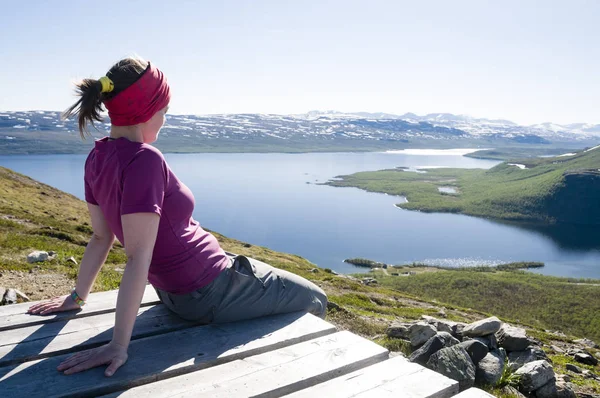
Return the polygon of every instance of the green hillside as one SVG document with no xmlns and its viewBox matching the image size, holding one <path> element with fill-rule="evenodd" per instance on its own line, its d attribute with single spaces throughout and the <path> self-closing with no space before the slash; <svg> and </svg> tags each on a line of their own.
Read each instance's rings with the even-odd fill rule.
<svg viewBox="0 0 600 398">
<path fill-rule="evenodd" d="M 386 329 L 393 320 L 416 320 L 423 315 L 444 316 L 451 320 L 468 322 L 494 314 L 507 321 L 520 324 L 528 328 L 528 333 L 547 344 L 571 342 L 576 336 L 600 339 L 597 317 L 600 287 L 597 281 L 570 280 L 512 271 L 488 270 L 484 271 L 407 268 L 418 275 L 408 278 L 391 276 L 386 272 L 372 273 L 367 276 L 377 278 L 380 284 L 366 286 L 356 278 L 335 274 L 330 270 L 316 267 L 304 258 L 228 238 L 213 232 L 225 250 L 246 255 L 300 275 L 316 283 L 326 291 L 330 300 L 327 319 L 342 330 L 348 330 L 368 338 L 394 351 L 410 352 L 410 346 L 403 340 L 385 336 Z M 0 287 L 20 289 L 34 301 L 66 294 L 75 283 L 79 267 L 69 260 L 71 256 L 80 261 L 91 232 L 85 203 L 73 196 L 0 166 Z M 115 244 L 93 287 L 96 292 L 119 287 L 126 260 L 123 248 Z M 36 249 L 57 252 L 54 259 L 30 265 L 26 260 L 27 254 Z M 574 380 L 582 391 L 600 393 L 600 384 L 576 375 Z M 564 356 L 548 351 L 559 371 L 564 372 Z M 569 336 L 546 333 L 545 329 L 560 330 Z"/>
<path fill-rule="evenodd" d="M 448 212 L 510 220 L 600 225 L 600 146 L 571 156 L 544 158 L 527 158 L 514 163 L 503 163 L 489 170 L 473 169 L 433 169 L 418 173 L 408 172 L 401 169 L 354 173 L 326 184 L 341 187 L 356 187 L 370 191 L 405 196 L 409 203 L 398 204 L 401 208 L 431 212 Z M 439 187 L 452 189 L 453 193 L 439 191 Z"/>
</svg>

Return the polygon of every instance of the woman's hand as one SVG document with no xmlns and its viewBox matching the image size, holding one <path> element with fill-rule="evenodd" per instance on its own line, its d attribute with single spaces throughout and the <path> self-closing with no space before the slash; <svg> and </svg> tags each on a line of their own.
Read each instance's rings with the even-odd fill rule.
<svg viewBox="0 0 600 398">
<path fill-rule="evenodd" d="M 64 296 L 56 297 L 49 300 L 38 303 L 29 307 L 27 313 L 33 314 L 46 315 L 55 312 L 59 312 L 77 309 L 81 308 L 71 297 L 69 294 Z"/>
<path fill-rule="evenodd" d="M 111 342 L 103 346 L 79 352 L 60 363 L 56 370 L 63 371 L 67 375 L 79 372 L 99 366 L 107 364 L 109 365 L 105 371 L 105 376 L 112 376 L 118 368 L 122 366 L 128 359 L 127 348 L 119 345 L 111 341 Z"/>
</svg>

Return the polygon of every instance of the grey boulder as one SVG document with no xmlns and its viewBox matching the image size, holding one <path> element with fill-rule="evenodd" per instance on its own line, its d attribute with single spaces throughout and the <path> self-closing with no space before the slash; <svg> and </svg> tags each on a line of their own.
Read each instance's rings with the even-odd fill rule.
<svg viewBox="0 0 600 398">
<path fill-rule="evenodd" d="M 431 338 L 420 348 L 412 353 L 409 359 L 411 362 L 415 362 L 420 364 L 425 365 L 431 356 L 433 354 L 443 348 L 448 347 L 455 345 L 460 342 L 450 334 L 446 332 L 439 332 Z"/>
<path fill-rule="evenodd" d="M 490 352 L 478 363 L 476 371 L 476 383 L 483 385 L 489 385 L 496 386 L 502 377 L 505 365 L 505 356 L 503 352 L 496 350 Z"/>
<path fill-rule="evenodd" d="M 473 363 L 476 365 L 488 354 L 489 350 L 487 346 L 480 341 L 475 339 L 471 339 L 463 342 L 458 345 L 462 346 L 466 350 L 470 357 Z"/>
<path fill-rule="evenodd" d="M 525 329 L 521 328 L 514 327 L 508 324 L 504 323 L 501 328 L 496 334 L 498 345 L 508 351 L 520 351 L 524 350 L 529 346 L 530 342 L 526 334 Z"/>
<path fill-rule="evenodd" d="M 431 369 L 458 382 L 461 391 L 471 387 L 474 385 L 476 369 L 467 352 L 464 348 L 459 345 L 455 345 L 451 347 L 444 348 L 433 354 L 428 361 L 426 366 Z"/>
<path fill-rule="evenodd" d="M 525 396 L 514 387 L 510 386 L 506 386 L 502 388 L 501 391 L 502 394 L 517 398 L 526 398 Z"/>
<path fill-rule="evenodd" d="M 600 346 L 593 341 L 589 339 L 585 338 L 581 339 L 575 340 L 573 342 L 584 346 L 588 348 L 600 348 Z"/>
<path fill-rule="evenodd" d="M 409 336 L 411 344 L 414 347 L 420 346 L 426 342 L 437 333 L 436 329 L 431 325 L 425 322 L 420 322 L 410 325 L 409 330 Z"/>
<path fill-rule="evenodd" d="M 547 383 L 543 386 L 536 390 L 536 398 L 576 398 L 577 396 L 573 390 L 571 384 L 561 379 L 553 379 Z"/>
<path fill-rule="evenodd" d="M 27 259 L 28 263 L 32 263 L 45 261 L 47 260 L 49 256 L 47 252 L 43 251 L 32 251 L 27 257 Z"/>
<path fill-rule="evenodd" d="M 410 335 L 409 328 L 411 324 L 394 321 L 388 328 L 386 332 L 389 337 L 392 337 L 406 339 L 408 340 Z"/>
<path fill-rule="evenodd" d="M 581 374 L 582 373 L 582 369 L 577 366 L 573 364 L 566 364 L 566 370 L 571 371 L 575 373 Z"/>
<path fill-rule="evenodd" d="M 498 343 L 495 334 L 491 334 L 487 336 L 474 337 L 470 337 L 467 339 L 472 339 L 477 340 L 481 342 L 487 346 L 489 350 L 494 350 L 498 348 Z"/>
<path fill-rule="evenodd" d="M 1 304 L 16 304 L 17 302 L 17 293 L 15 289 L 10 289 L 10 288 L 6 290 L 6 291 L 3 298 L 0 298 Z"/>
<path fill-rule="evenodd" d="M 574 358 L 575 360 L 581 363 L 593 366 L 596 366 L 598 363 L 598 359 L 597 359 L 593 356 L 587 353 L 580 353 L 582 352 L 574 354 Z"/>
<path fill-rule="evenodd" d="M 496 333 L 500 329 L 502 322 L 496 317 L 491 317 L 470 324 L 464 327 L 462 331 L 462 335 L 471 337 L 484 336 Z"/>
<path fill-rule="evenodd" d="M 522 351 L 515 351 L 508 353 L 508 357 L 509 365 L 510 369 L 515 370 L 519 368 L 528 363 L 540 360 L 548 360 L 546 353 L 540 348 L 536 346 L 531 346 L 526 349 Z"/>
<path fill-rule="evenodd" d="M 528 363 L 516 370 L 515 375 L 520 376 L 520 383 L 522 390 L 527 393 L 530 393 L 540 388 L 555 378 L 554 370 L 550 364 L 545 360 L 540 360 Z"/>
</svg>

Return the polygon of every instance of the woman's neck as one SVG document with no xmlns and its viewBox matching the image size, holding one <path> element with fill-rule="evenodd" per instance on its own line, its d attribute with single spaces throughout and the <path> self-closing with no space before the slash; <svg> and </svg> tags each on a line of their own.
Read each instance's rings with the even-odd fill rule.
<svg viewBox="0 0 600 398">
<path fill-rule="evenodd" d="M 112 125 L 111 127 L 110 138 L 116 139 L 121 138 L 125 138 L 133 142 L 138 142 L 143 143 L 143 137 L 142 130 L 140 125 L 126 126 L 116 126 Z"/>
</svg>

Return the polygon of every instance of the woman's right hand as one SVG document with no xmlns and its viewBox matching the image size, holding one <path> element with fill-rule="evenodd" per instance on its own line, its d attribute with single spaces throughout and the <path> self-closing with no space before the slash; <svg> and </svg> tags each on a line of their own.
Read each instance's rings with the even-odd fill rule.
<svg viewBox="0 0 600 398">
<path fill-rule="evenodd" d="M 28 309 L 27 313 L 32 314 L 46 315 L 51 313 L 58 312 L 67 311 L 81 308 L 71 297 L 70 295 L 66 295 L 53 298 L 33 305 Z"/>
</svg>

